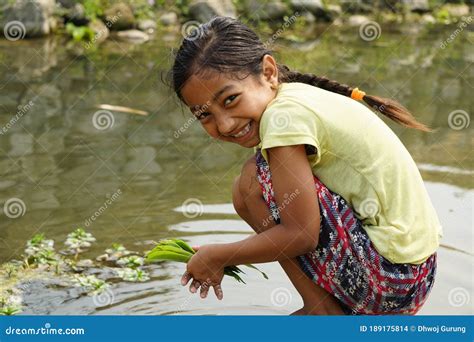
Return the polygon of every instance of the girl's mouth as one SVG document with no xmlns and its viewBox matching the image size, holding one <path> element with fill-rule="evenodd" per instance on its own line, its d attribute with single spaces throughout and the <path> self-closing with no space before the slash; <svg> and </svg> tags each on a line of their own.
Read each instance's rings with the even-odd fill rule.
<svg viewBox="0 0 474 342">
<path fill-rule="evenodd" d="M 253 124 L 253 123 L 251 120 L 240 132 L 232 136 L 240 142 L 244 141 L 249 137 L 252 130 Z"/>
</svg>

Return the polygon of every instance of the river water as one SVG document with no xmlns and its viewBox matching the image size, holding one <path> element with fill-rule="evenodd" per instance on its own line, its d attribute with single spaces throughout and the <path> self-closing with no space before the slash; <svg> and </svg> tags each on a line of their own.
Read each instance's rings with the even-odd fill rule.
<svg viewBox="0 0 474 342">
<path fill-rule="evenodd" d="M 17 197 L 26 205 L 23 215 L 14 219 L 0 213 L 0 262 L 20 257 L 25 241 L 40 231 L 60 244 L 74 228 L 85 226 L 98 240 L 86 256 L 93 258 L 116 241 L 132 250 L 143 251 L 150 248 L 152 240 L 173 236 L 198 244 L 235 241 L 247 237 L 252 231 L 233 211 L 231 203 L 231 184 L 252 151 L 212 140 L 179 104 L 171 92 L 160 80 L 160 74 L 168 69 L 172 60 L 169 49 L 178 45 L 179 33 L 159 32 L 151 42 L 139 45 L 109 40 L 98 49 L 80 54 L 62 38 L 10 41 L 0 40 L 0 136 L 0 204 Z M 472 97 L 474 84 L 472 32 L 463 32 L 444 48 L 439 46 L 452 33 L 453 27 L 429 31 L 397 30 L 384 29 L 379 40 L 368 42 L 360 39 L 357 29 L 340 30 L 331 28 L 306 34 L 317 38 L 306 42 L 277 40 L 276 58 L 293 68 L 324 75 L 361 88 L 368 93 L 395 98 L 406 106 L 423 122 L 436 129 L 429 134 L 406 129 L 387 121 L 412 154 L 418 165 L 444 228 L 445 234 L 439 253 L 439 271 L 434 289 L 421 314 L 472 314 L 473 273 L 473 137 L 469 117 L 473 107 Z M 184 265 L 167 263 L 149 267 L 152 277 L 150 281 L 140 284 L 117 282 L 113 286 L 114 302 L 104 307 L 95 306 L 91 298 L 42 280 L 25 297 L 25 314 L 168 314 L 177 312 L 189 314 L 287 314 L 301 306 L 301 301 L 277 263 L 261 265 L 271 280 L 262 280 L 258 273 L 248 271 L 246 286 L 227 278 L 223 284 L 225 300 L 220 302 L 213 298 L 202 301 L 177 284 Z M 126 106 L 149 112 L 148 116 L 113 111 L 113 125 L 104 131 L 94 126 L 93 117 L 99 103 Z M 204 203 L 204 212 L 199 215 L 184 215 L 179 208 L 189 203 Z M 93 221 L 89 220 L 101 206 L 119 191 L 119 196 Z M 107 278 L 106 272 L 97 269 L 97 274 Z"/>
</svg>

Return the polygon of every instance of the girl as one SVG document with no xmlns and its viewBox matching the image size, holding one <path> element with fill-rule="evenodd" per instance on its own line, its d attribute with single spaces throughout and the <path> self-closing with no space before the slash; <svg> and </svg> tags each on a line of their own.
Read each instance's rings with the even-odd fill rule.
<svg viewBox="0 0 474 342">
<path fill-rule="evenodd" d="M 441 233 L 441 228 L 415 163 L 397 136 L 370 110 L 357 101 L 363 101 L 378 111 L 405 126 L 427 131 L 426 127 L 417 121 L 399 104 L 390 100 L 368 95 L 359 90 L 313 74 L 302 74 L 278 63 L 253 31 L 238 21 L 227 17 L 217 17 L 199 27 L 193 36 L 184 40 L 176 55 L 172 73 L 173 88 L 180 100 L 188 106 L 211 137 L 256 150 L 256 154 L 245 163 L 233 186 L 233 203 L 237 212 L 258 234 L 234 243 L 203 245 L 190 260 L 181 281 L 186 286 L 191 279 L 190 292 L 199 291 L 204 299 L 212 285 L 219 300 L 223 297 L 221 283 L 224 266 L 278 261 L 303 299 L 304 306 L 293 314 L 415 314 L 424 303 L 432 287 L 436 270 L 436 251 Z"/>
</svg>

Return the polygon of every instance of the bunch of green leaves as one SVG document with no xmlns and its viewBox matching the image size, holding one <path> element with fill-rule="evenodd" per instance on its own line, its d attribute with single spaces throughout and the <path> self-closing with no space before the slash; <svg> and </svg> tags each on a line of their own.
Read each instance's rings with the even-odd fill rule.
<svg viewBox="0 0 474 342">
<path fill-rule="evenodd" d="M 155 247 L 148 253 L 147 253 L 145 261 L 150 262 L 161 260 L 174 261 L 187 263 L 196 252 L 195 250 L 182 240 L 178 239 L 167 239 L 159 241 Z M 224 274 L 232 277 L 239 282 L 246 283 L 240 276 L 240 274 L 246 274 L 238 266 L 228 266 L 224 268 Z M 254 269 L 260 272 L 266 280 L 268 279 L 267 275 L 251 264 L 247 264 L 246 266 Z"/>
</svg>

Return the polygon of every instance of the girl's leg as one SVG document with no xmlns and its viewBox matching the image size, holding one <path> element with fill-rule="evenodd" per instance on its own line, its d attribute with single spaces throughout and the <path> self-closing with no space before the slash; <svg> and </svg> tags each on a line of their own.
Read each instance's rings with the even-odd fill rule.
<svg viewBox="0 0 474 342">
<path fill-rule="evenodd" d="M 256 172 L 255 157 L 252 157 L 244 166 L 242 170 L 241 176 L 237 177 L 233 186 L 233 200 L 234 206 L 239 216 L 249 224 L 257 234 L 274 226 L 275 223 L 265 202 L 262 197 L 261 189 L 256 178 Z M 295 288 L 302 297 L 304 303 L 304 307 L 292 314 L 301 315 L 309 314 L 318 315 L 342 315 L 344 314 L 337 300 L 325 290 L 310 280 L 306 274 L 302 271 L 296 258 L 293 258 L 280 261 L 280 264 L 289 278 Z"/>
</svg>

